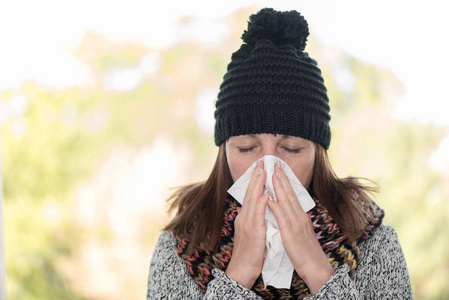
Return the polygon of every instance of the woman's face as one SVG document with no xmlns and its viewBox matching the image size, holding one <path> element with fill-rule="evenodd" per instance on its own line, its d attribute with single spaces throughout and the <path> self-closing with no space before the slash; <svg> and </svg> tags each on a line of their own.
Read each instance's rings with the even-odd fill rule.
<svg viewBox="0 0 449 300">
<path fill-rule="evenodd" d="M 226 148 L 227 160 L 233 181 L 235 182 L 256 160 L 266 155 L 273 155 L 278 157 L 287 163 L 301 183 L 304 187 L 309 188 L 313 175 L 315 156 L 315 147 L 312 141 L 297 137 L 283 135 L 263 134 L 248 135 L 234 136 L 226 140 Z"/>
</svg>

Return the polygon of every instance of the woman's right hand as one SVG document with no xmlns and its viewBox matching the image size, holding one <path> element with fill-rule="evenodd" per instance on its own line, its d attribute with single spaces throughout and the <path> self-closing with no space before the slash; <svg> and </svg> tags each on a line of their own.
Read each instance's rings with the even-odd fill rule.
<svg viewBox="0 0 449 300">
<path fill-rule="evenodd" d="M 267 175 L 264 169 L 264 161 L 259 161 L 253 173 L 241 208 L 238 208 L 238 214 L 234 223 L 235 232 L 234 237 L 234 247 L 231 259 L 226 271 L 226 274 L 235 281 L 249 289 L 251 289 L 257 279 L 262 271 L 264 259 L 264 255 L 266 235 L 265 219 L 264 215 L 268 200 L 269 194 L 263 190 Z"/>
</svg>

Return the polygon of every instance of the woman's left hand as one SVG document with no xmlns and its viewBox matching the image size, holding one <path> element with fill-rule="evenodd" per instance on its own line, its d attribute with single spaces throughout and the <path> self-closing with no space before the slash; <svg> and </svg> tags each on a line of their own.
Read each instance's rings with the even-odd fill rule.
<svg viewBox="0 0 449 300">
<path fill-rule="evenodd" d="M 322 286 L 328 281 L 333 274 L 334 270 L 323 251 L 315 235 L 309 215 L 304 212 L 288 179 L 278 163 L 276 164 L 273 176 L 273 184 L 276 196 L 278 202 L 272 201 L 268 201 L 268 205 L 275 215 L 278 222 L 283 243 L 287 253 L 297 273 L 306 283 L 312 294 L 317 293 Z"/>
</svg>

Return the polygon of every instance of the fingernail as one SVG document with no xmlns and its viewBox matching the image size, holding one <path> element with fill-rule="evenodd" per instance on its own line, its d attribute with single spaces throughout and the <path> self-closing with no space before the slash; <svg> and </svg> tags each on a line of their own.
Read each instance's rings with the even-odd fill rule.
<svg viewBox="0 0 449 300">
<path fill-rule="evenodd" d="M 266 195 L 268 193 L 268 189 L 264 188 L 263 195 Z"/>
<path fill-rule="evenodd" d="M 263 171 L 262 167 L 259 167 L 258 175 L 261 175 L 262 173 L 262 169 Z"/>
<path fill-rule="evenodd" d="M 280 179 L 280 175 L 279 171 L 276 171 L 275 173 L 277 178 Z"/>
<path fill-rule="evenodd" d="M 256 166 L 259 166 L 261 161 L 262 160 L 258 159 L 257 162 Z"/>
<path fill-rule="evenodd" d="M 272 197 L 270 193 L 269 198 L 269 200 L 272 201 L 274 201 L 273 197 Z"/>
<path fill-rule="evenodd" d="M 277 164 L 278 168 L 281 169 L 282 169 L 282 167 L 280 161 L 278 161 Z"/>
</svg>

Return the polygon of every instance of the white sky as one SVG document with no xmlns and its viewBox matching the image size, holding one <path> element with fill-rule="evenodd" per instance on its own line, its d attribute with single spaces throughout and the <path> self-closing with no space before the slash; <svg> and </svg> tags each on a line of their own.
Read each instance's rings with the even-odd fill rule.
<svg viewBox="0 0 449 300">
<path fill-rule="evenodd" d="M 88 0 L 67 1 L 53 0 L 0 0 L 0 89 L 17 88 L 24 79 L 31 78 L 51 87 L 62 87 L 78 84 L 87 84 L 89 80 L 88 69 L 70 54 L 70 48 L 81 40 L 86 30 L 93 30 L 116 40 L 137 40 L 149 46 L 164 47 L 180 38 L 181 32 L 173 25 L 180 16 L 192 15 L 200 18 L 197 27 L 201 28 L 205 40 L 210 42 L 221 33 L 220 19 L 240 7 L 255 4 L 272 7 L 281 10 L 295 9 L 303 13 L 315 35 L 323 42 L 337 45 L 357 57 L 392 69 L 405 84 L 406 92 L 399 102 L 396 117 L 405 120 L 415 117 L 422 121 L 429 121 L 449 126 L 448 108 L 449 98 L 446 88 L 449 77 L 446 73 L 449 69 L 449 40 L 446 36 L 449 23 L 446 13 L 449 6 L 444 0 L 414 1 L 360 1 L 355 0 L 263 1 L 239 0 L 213 1 L 172 1 L 128 0 L 124 1 Z"/>
</svg>

